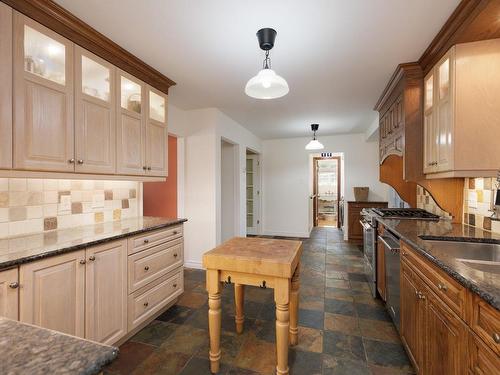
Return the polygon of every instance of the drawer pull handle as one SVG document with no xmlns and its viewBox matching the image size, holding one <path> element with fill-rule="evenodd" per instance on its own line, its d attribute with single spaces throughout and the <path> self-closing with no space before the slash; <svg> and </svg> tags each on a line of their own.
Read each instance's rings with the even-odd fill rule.
<svg viewBox="0 0 500 375">
<path fill-rule="evenodd" d="M 500 344 L 500 334 L 496 333 L 492 333 L 494 334 L 492 335 L 495 342 L 495 343 Z"/>
<path fill-rule="evenodd" d="M 176 288 L 177 286 L 176 282 L 175 284 L 174 282 L 173 287 Z"/>
<path fill-rule="evenodd" d="M 422 300 L 425 300 L 426 299 L 425 295 L 421 292 L 418 292 L 418 298 Z"/>
<path fill-rule="evenodd" d="M 19 287 L 19 283 L 17 282 L 11 282 L 9 285 L 10 288 L 15 289 Z"/>
<path fill-rule="evenodd" d="M 144 239 L 144 241 L 142 241 L 146 244 L 149 243 L 149 239 Z"/>
<path fill-rule="evenodd" d="M 176 253 L 174 253 L 173 256 L 176 257 L 179 255 Z"/>
<path fill-rule="evenodd" d="M 149 303 L 148 302 L 144 302 L 144 305 L 143 303 L 144 307 L 148 307 Z"/>
<path fill-rule="evenodd" d="M 447 291 L 447 286 L 439 283 L 438 285 L 438 289 L 445 292 Z"/>
<path fill-rule="evenodd" d="M 94 257 L 93 255 L 89 257 L 90 262 L 91 261 L 95 261 L 96 257 L 95 259 L 95 255 Z"/>
<path fill-rule="evenodd" d="M 179 233 L 177 231 L 173 231 L 174 236 L 175 235 Z"/>
<path fill-rule="evenodd" d="M 144 269 L 146 271 L 150 270 L 149 269 L 149 266 L 145 266 Z"/>
<path fill-rule="evenodd" d="M 84 259 L 82 259 L 78 262 L 82 265 L 86 264 L 86 260 Z"/>
</svg>

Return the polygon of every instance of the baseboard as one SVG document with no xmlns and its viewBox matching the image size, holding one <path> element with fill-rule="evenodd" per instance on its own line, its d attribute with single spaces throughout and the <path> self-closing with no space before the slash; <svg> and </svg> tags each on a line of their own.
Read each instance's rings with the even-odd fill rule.
<svg viewBox="0 0 500 375">
<path fill-rule="evenodd" d="M 199 269 L 203 269 L 203 266 L 201 262 L 189 261 L 185 261 L 184 263 L 184 267 L 187 268 Z"/>
<path fill-rule="evenodd" d="M 309 238 L 310 237 L 310 233 L 306 232 L 293 232 L 295 233 L 289 232 L 269 231 L 263 231 L 262 235 L 272 236 L 291 237 Z"/>
</svg>

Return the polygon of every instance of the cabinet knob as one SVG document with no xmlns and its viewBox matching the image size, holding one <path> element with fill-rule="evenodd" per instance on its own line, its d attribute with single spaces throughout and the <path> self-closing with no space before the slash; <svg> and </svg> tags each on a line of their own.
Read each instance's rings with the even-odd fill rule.
<svg viewBox="0 0 500 375">
<path fill-rule="evenodd" d="M 175 235 L 178 234 L 178 231 L 173 231 L 174 236 Z"/>
<path fill-rule="evenodd" d="M 72 158 L 68 160 L 68 163 L 72 164 L 76 161 L 74 160 L 76 159 Z"/>
<path fill-rule="evenodd" d="M 149 172 L 151 170 L 151 166 L 148 166 L 147 169 Z"/>
<path fill-rule="evenodd" d="M 146 271 L 150 270 L 149 269 L 149 266 L 145 266 L 144 269 Z"/>
<path fill-rule="evenodd" d="M 146 244 L 149 243 L 149 239 L 144 239 L 144 241 L 142 241 Z"/>
<path fill-rule="evenodd" d="M 77 160 L 78 164 L 83 164 L 84 162 L 84 160 L 83 159 L 79 159 Z"/>
<path fill-rule="evenodd" d="M 176 253 L 174 253 L 173 256 L 176 257 L 179 255 Z"/>
<path fill-rule="evenodd" d="M 95 259 L 95 255 L 94 257 L 93 255 L 89 257 L 90 262 L 91 261 L 95 261 L 96 257 Z"/>
<path fill-rule="evenodd" d="M 425 295 L 421 292 L 418 292 L 418 298 L 422 300 L 425 300 L 426 299 Z"/>
<path fill-rule="evenodd" d="M 492 336 L 495 342 L 495 343 L 499 344 L 500 342 L 500 334 L 496 333 L 492 333 L 494 334 Z"/>
<path fill-rule="evenodd" d="M 150 304 L 148 302 L 144 302 L 143 306 L 144 304 L 144 307 L 146 307 Z"/>
<path fill-rule="evenodd" d="M 142 169 L 146 171 L 147 170 L 147 166 L 143 166 L 143 168 Z"/>
<path fill-rule="evenodd" d="M 15 282 L 11 282 L 9 285 L 10 288 L 15 289 L 19 287 L 19 283 L 17 281 Z"/>
<path fill-rule="evenodd" d="M 84 259 L 82 259 L 78 262 L 82 265 L 86 264 L 86 260 Z"/>
<path fill-rule="evenodd" d="M 173 285 L 173 288 L 176 288 L 177 286 L 177 284 L 175 282 Z"/>
<path fill-rule="evenodd" d="M 445 292 L 447 291 L 447 286 L 440 283 L 438 285 L 438 289 Z"/>
</svg>

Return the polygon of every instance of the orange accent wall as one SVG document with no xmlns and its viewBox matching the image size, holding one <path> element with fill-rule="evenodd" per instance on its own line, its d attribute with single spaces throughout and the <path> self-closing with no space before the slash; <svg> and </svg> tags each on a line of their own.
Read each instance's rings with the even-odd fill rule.
<svg viewBox="0 0 500 375">
<path fill-rule="evenodd" d="M 168 176 L 165 182 L 145 182 L 143 185 L 143 210 L 145 216 L 155 216 L 171 218 L 177 218 L 177 138 L 172 136 L 168 136 Z"/>
</svg>

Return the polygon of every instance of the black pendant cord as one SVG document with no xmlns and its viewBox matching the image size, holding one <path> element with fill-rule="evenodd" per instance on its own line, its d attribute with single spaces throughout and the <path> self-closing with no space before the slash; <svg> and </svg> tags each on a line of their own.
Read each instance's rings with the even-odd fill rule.
<svg viewBox="0 0 500 375">
<path fill-rule="evenodd" d="M 263 69 L 270 69 L 271 67 L 271 61 L 269 55 L 269 50 L 266 50 L 265 54 L 265 58 L 263 62 Z"/>
</svg>

